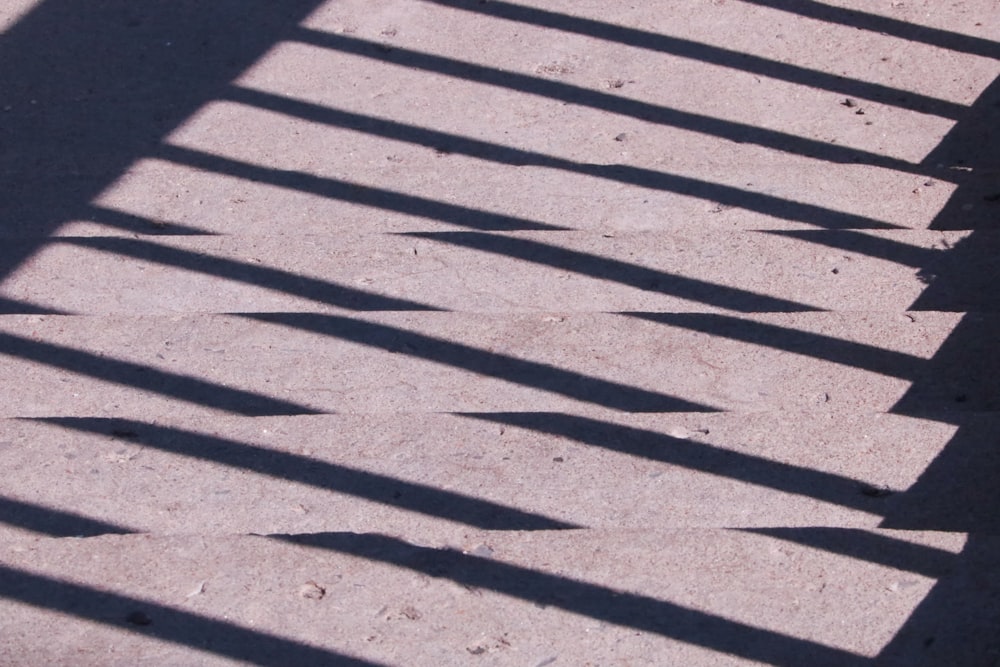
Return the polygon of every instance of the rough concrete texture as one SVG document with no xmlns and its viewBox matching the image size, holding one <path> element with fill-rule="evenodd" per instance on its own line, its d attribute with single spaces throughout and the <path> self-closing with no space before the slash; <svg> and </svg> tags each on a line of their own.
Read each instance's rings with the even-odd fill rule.
<svg viewBox="0 0 1000 667">
<path fill-rule="evenodd" d="M 37 306 L 59 312 L 99 314 L 111 313 L 325 311 L 425 308 L 462 311 L 713 311 L 906 310 L 938 275 L 955 281 L 947 250 L 967 238 L 968 232 L 834 232 L 804 236 L 754 232 L 688 229 L 667 233 L 517 232 L 502 237 L 482 232 L 449 232 L 390 235 L 353 233 L 334 236 L 179 236 L 153 240 L 130 238 L 61 238 L 46 244 L 4 284 L 2 295 L 12 299 L 28 298 Z M 935 303 L 936 310 L 966 310 L 970 306 L 957 288 Z M 993 242 L 980 249 L 979 262 L 984 270 L 1000 247 L 1000 236 L 990 235 Z M 36 242 L 9 240 L 7 252 L 18 253 L 18 246 Z M 865 254 L 868 248 L 880 249 L 882 257 Z M 61 270 L 66 266 L 79 266 L 72 274 Z M 984 290 L 979 299 L 997 299 Z"/>
<path fill-rule="evenodd" d="M 890 411 L 916 379 L 936 370 L 931 358 L 961 318 L 957 313 L 831 313 L 726 315 L 675 313 L 532 315 L 404 312 L 354 316 L 284 313 L 128 317 L 0 316 L 0 339 L 14 355 L 7 368 L 19 378 L 19 390 L 2 408 L 4 416 L 155 416 L 210 409 L 248 415 L 402 411 L 565 411 L 595 406 L 633 412 L 675 412 L 843 406 L 868 411 Z M 929 390 L 917 406 L 929 410 L 992 404 L 994 396 L 973 394 L 958 384 Z"/>
<path fill-rule="evenodd" d="M 624 415 L 609 412 L 601 417 L 531 412 L 520 413 L 327 415 L 289 418 L 207 418 L 169 422 L 74 418 L 6 421 L 6 463 L 14 476 L 7 485 L 8 494 L 69 514 L 85 509 L 88 518 L 129 531 L 176 533 L 207 530 L 224 533 L 304 533 L 343 530 L 408 534 L 419 524 L 419 535 L 450 535 L 456 524 L 486 528 L 568 525 L 601 528 L 812 526 L 875 527 L 898 506 L 913 503 L 903 497 L 957 429 L 940 421 L 881 414 L 744 413 Z M 998 429 L 993 421 L 966 417 L 960 423 L 986 437 Z M 52 521 L 49 531 L 74 535 L 71 524 Z M 608 470 L 615 470 L 615 486 L 603 482 Z"/>
<path fill-rule="evenodd" d="M 587 0 L 149 0 L 18 0 L 0 5 L 0 556 L 0 665 L 41 665 L 573 665 L 1000 666 L 1000 471 L 998 258 L 1000 254 L 1000 18 L 995 0 L 669 0 L 621 4 Z"/>
<path fill-rule="evenodd" d="M 442 543 L 418 544 L 376 534 L 323 533 L 297 536 L 207 537 L 110 536 L 90 539 L 83 559 L 75 540 L 28 539 L 4 554 L 2 590 L 14 602 L 3 610 L 8 640 L 0 655 L 16 659 L 32 655 L 79 665 L 233 664 L 247 659 L 258 664 L 340 664 L 347 656 L 363 664 L 717 664 L 719 643 L 735 652 L 731 664 L 861 664 L 890 640 L 940 578 L 963 578 L 956 566 L 964 539 L 954 534 L 819 530 L 755 532 L 696 529 L 495 534 L 465 531 Z M 811 547 L 828 541 L 869 552 L 869 562 L 859 564 L 853 556 Z M 816 616 L 827 616 L 830 598 L 850 600 L 833 621 L 817 624 Z M 42 634 L 52 650 L 40 654 L 36 636 Z M 21 582 L 9 576 L 12 571 L 24 572 Z M 53 619 L 51 607 L 65 614 Z"/>
</svg>

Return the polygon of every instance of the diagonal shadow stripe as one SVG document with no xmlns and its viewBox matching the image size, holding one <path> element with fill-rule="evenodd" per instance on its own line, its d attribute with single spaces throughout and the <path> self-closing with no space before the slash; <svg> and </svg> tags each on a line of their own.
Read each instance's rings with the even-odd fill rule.
<svg viewBox="0 0 1000 667">
<path fill-rule="evenodd" d="M 579 172 L 595 177 L 677 193 L 728 206 L 754 211 L 774 218 L 800 222 L 829 229 L 904 229 L 898 225 L 817 205 L 786 199 L 692 178 L 657 172 L 621 164 L 604 165 L 584 165 Z"/>
<path fill-rule="evenodd" d="M 168 144 L 162 144 L 151 151 L 151 157 L 212 172 L 219 173 L 254 182 L 282 187 L 368 207 L 444 222 L 466 228 L 494 231 L 539 230 L 564 230 L 565 228 L 516 217 L 453 204 L 330 178 L 320 177 L 305 173 L 265 167 Z"/>
<path fill-rule="evenodd" d="M 215 436 L 133 420 L 112 420 L 96 418 L 73 418 L 55 417 L 36 420 L 75 431 L 109 436 L 116 431 L 125 431 L 144 446 L 201 461 L 209 462 L 360 498 L 384 505 L 489 530 L 558 530 L 580 528 L 579 526 L 479 498 L 350 467 Z"/>
<path fill-rule="evenodd" d="M 889 261 L 898 264 L 918 268 L 922 268 L 944 254 L 941 250 L 911 245 L 894 239 L 877 237 L 860 232 L 844 230 L 829 234 L 822 230 L 761 230 L 761 233 L 794 239 Z"/>
<path fill-rule="evenodd" d="M 379 667 L 375 663 L 205 616 L 155 603 L 17 569 L 0 565 L 0 597 L 43 609 L 81 618 L 145 637 L 149 637 L 251 664 L 269 667 L 285 667 L 295 665 L 318 667 L 334 665 L 349 667 Z M 129 614 L 142 612 L 151 622 L 140 626 L 128 622 Z"/>
<path fill-rule="evenodd" d="M 838 145 L 751 125 L 679 110 L 548 79 L 507 71 L 418 51 L 300 27 L 288 38 L 304 44 L 359 56 L 412 69 L 437 73 L 456 78 L 592 108 L 627 117 L 741 143 L 749 143 L 787 153 L 795 154 L 835 163 L 862 164 L 884 168 L 904 173 L 925 175 L 930 167 L 868 151 Z"/>
<path fill-rule="evenodd" d="M 331 126 L 346 128 L 372 135 L 422 146 L 447 153 L 460 154 L 513 166 L 535 166 L 569 170 L 583 166 L 578 163 L 565 159 L 456 134 L 318 104 L 264 91 L 233 85 L 220 94 L 219 99 Z"/>
<path fill-rule="evenodd" d="M 994 59 L 1000 59 L 1000 44 L 990 40 L 912 23 L 854 9 L 838 7 L 813 0 L 742 0 L 746 2 L 829 23 L 838 24 L 894 37 L 913 42 L 936 46 L 947 50 L 981 56 Z"/>
<path fill-rule="evenodd" d="M 648 313 L 630 312 L 621 314 L 667 325 L 789 352 L 902 379 L 913 379 L 929 362 L 925 359 L 917 356 L 824 335 L 801 331 L 724 315 L 692 313 Z"/>
<path fill-rule="evenodd" d="M 805 664 L 816 666 L 857 667 L 870 664 L 865 657 L 840 649 L 744 624 L 643 595 L 621 591 L 524 567 L 467 555 L 450 548 L 440 549 L 416 546 L 388 536 L 327 533 L 310 535 L 270 535 L 270 539 L 351 555 L 485 590 L 622 626 L 653 633 L 712 650 L 772 665 L 795 667 Z"/>
<path fill-rule="evenodd" d="M 897 88 L 843 77 L 817 70 L 694 41 L 567 14 L 496 0 L 491 0 L 487 3 L 470 3 L 466 0 L 423 0 L 423 1 L 477 14 L 596 38 L 659 53 L 664 53 L 808 87 L 867 99 L 883 104 L 953 119 L 957 118 L 966 107 L 949 101 Z"/>
<path fill-rule="evenodd" d="M 59 315 L 66 315 L 71 314 L 64 311 L 34 304 L 23 300 L 0 297 L 0 315 L 15 314 Z M 0 251 L 0 256 L 2 256 L 2 251 Z"/>
<path fill-rule="evenodd" d="M 597 255 L 572 250 L 527 239 L 471 232 L 409 232 L 404 235 L 475 250 L 560 269 L 583 275 L 722 308 L 745 312 L 793 312 L 816 311 L 821 309 L 805 304 L 657 270 Z"/>
<path fill-rule="evenodd" d="M 780 527 L 776 528 L 748 528 L 734 529 L 743 532 L 768 536 L 792 543 L 846 556 L 869 563 L 874 563 L 898 570 L 916 573 L 929 578 L 940 579 L 952 573 L 959 559 L 958 555 L 943 549 L 916 544 L 884 535 L 857 529 L 821 527 L 795 528 Z"/>
<path fill-rule="evenodd" d="M 213 232 L 196 227 L 173 222 L 160 221 L 135 214 L 94 204 L 75 206 L 72 211 L 65 211 L 66 218 L 63 222 L 82 221 L 115 228 L 119 230 L 135 234 L 159 236 L 180 235 L 217 235 Z M 29 241 L 48 237 L 44 232 L 16 229 L 8 229 L 0 224 L 0 238 L 6 240 Z M 66 232 L 58 232 L 51 230 L 56 234 Z"/>
<path fill-rule="evenodd" d="M 786 493 L 802 496 L 877 515 L 882 514 L 878 501 L 866 496 L 861 492 L 871 486 L 859 480 L 802 466 L 797 466 L 710 445 L 672 437 L 659 432 L 621 425 L 581 416 L 559 413 L 522 412 L 518 413 L 456 413 L 460 416 L 524 429 L 569 439 L 586 445 L 669 464 Z"/>
<path fill-rule="evenodd" d="M 107 534 L 128 534 L 141 532 L 121 525 L 108 523 L 68 511 L 55 509 L 0 496 L 0 523 L 55 537 L 89 537 Z"/>
<path fill-rule="evenodd" d="M 353 130 L 372 135 L 511 166 L 532 166 L 559 170 L 659 191 L 671 192 L 765 214 L 772 217 L 810 224 L 826 228 L 893 229 L 899 226 L 858 215 L 810 204 L 793 201 L 712 182 L 627 165 L 609 164 L 587 164 L 454 134 L 315 104 L 278 95 L 239 87 L 230 87 L 222 99 L 310 121 Z"/>
<path fill-rule="evenodd" d="M 92 204 L 81 209 L 80 217 L 105 225 L 112 226 L 122 230 L 145 235 L 184 235 L 191 236 L 195 235 L 210 236 L 218 235 L 214 232 L 174 222 L 164 222 L 121 211 Z"/>
<path fill-rule="evenodd" d="M 301 313 L 236 314 L 251 320 L 275 324 L 312 332 L 365 346 L 426 360 L 454 368 L 571 398 L 580 401 L 628 412 L 713 412 L 717 409 L 664 394 L 567 370 L 550 364 L 517 358 L 383 324 L 333 315 Z"/>
<path fill-rule="evenodd" d="M 194 377 L 175 373 L 78 349 L 30 339 L 0 331 L 0 354 L 27 360 L 104 381 L 174 398 L 184 402 L 248 416 L 317 414 L 316 410 L 302 405 L 214 383 Z"/>
<path fill-rule="evenodd" d="M 323 280 L 269 267 L 251 264 L 223 257 L 207 255 L 167 246 L 144 240 L 119 237 L 58 237 L 49 242 L 89 248 L 103 252 L 182 269 L 248 284 L 325 304 L 358 311 L 441 311 L 437 308 L 412 301 L 385 296 Z"/>
</svg>

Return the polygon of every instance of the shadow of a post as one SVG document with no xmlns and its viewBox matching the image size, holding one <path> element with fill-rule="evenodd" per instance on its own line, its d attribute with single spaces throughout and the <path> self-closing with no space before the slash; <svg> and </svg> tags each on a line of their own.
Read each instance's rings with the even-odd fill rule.
<svg viewBox="0 0 1000 667">
<path fill-rule="evenodd" d="M 880 656 L 880 664 L 921 665 L 985 665 L 1000 662 L 1000 528 L 1000 431 L 995 415 L 1000 409 L 1000 315 L 996 312 L 998 293 L 996 282 L 1000 266 L 995 230 L 1000 228 L 1000 78 L 985 91 L 926 162 L 958 165 L 970 171 L 932 225 L 932 229 L 969 229 L 973 232 L 948 252 L 949 262 L 928 275 L 929 285 L 911 309 L 928 310 L 957 295 L 966 314 L 893 411 L 920 417 L 928 408 L 949 406 L 952 413 L 936 416 L 959 426 L 951 441 L 911 487 L 894 502 L 882 525 L 887 528 L 967 532 L 968 540 L 953 574 L 941 579 Z"/>
</svg>

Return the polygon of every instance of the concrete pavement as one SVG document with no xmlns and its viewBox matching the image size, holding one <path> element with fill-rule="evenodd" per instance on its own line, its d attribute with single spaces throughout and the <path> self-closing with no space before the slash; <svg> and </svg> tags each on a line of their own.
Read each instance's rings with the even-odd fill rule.
<svg viewBox="0 0 1000 667">
<path fill-rule="evenodd" d="M 0 443 L 6 480 L 0 495 L 0 665 L 1000 665 L 997 490 L 997 247 L 1000 242 L 1000 13 L 992 0 L 884 2 L 750 0 L 638 3 L 418 0 L 172 3 L 102 0 L 83 7 L 44 0 L 0 8 L 0 179 Z"/>
</svg>

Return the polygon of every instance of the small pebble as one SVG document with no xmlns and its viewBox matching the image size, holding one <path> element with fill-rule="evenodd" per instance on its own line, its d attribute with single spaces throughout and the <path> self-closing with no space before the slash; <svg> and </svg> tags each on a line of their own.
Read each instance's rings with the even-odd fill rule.
<svg viewBox="0 0 1000 667">
<path fill-rule="evenodd" d="M 486 544 L 481 544 L 468 553 L 471 555 L 483 558 L 491 558 L 494 554 L 494 550 Z"/>
<path fill-rule="evenodd" d="M 319 600 L 325 597 L 326 589 L 311 581 L 307 582 L 299 588 L 299 595 L 304 598 L 308 599 Z"/>
</svg>

